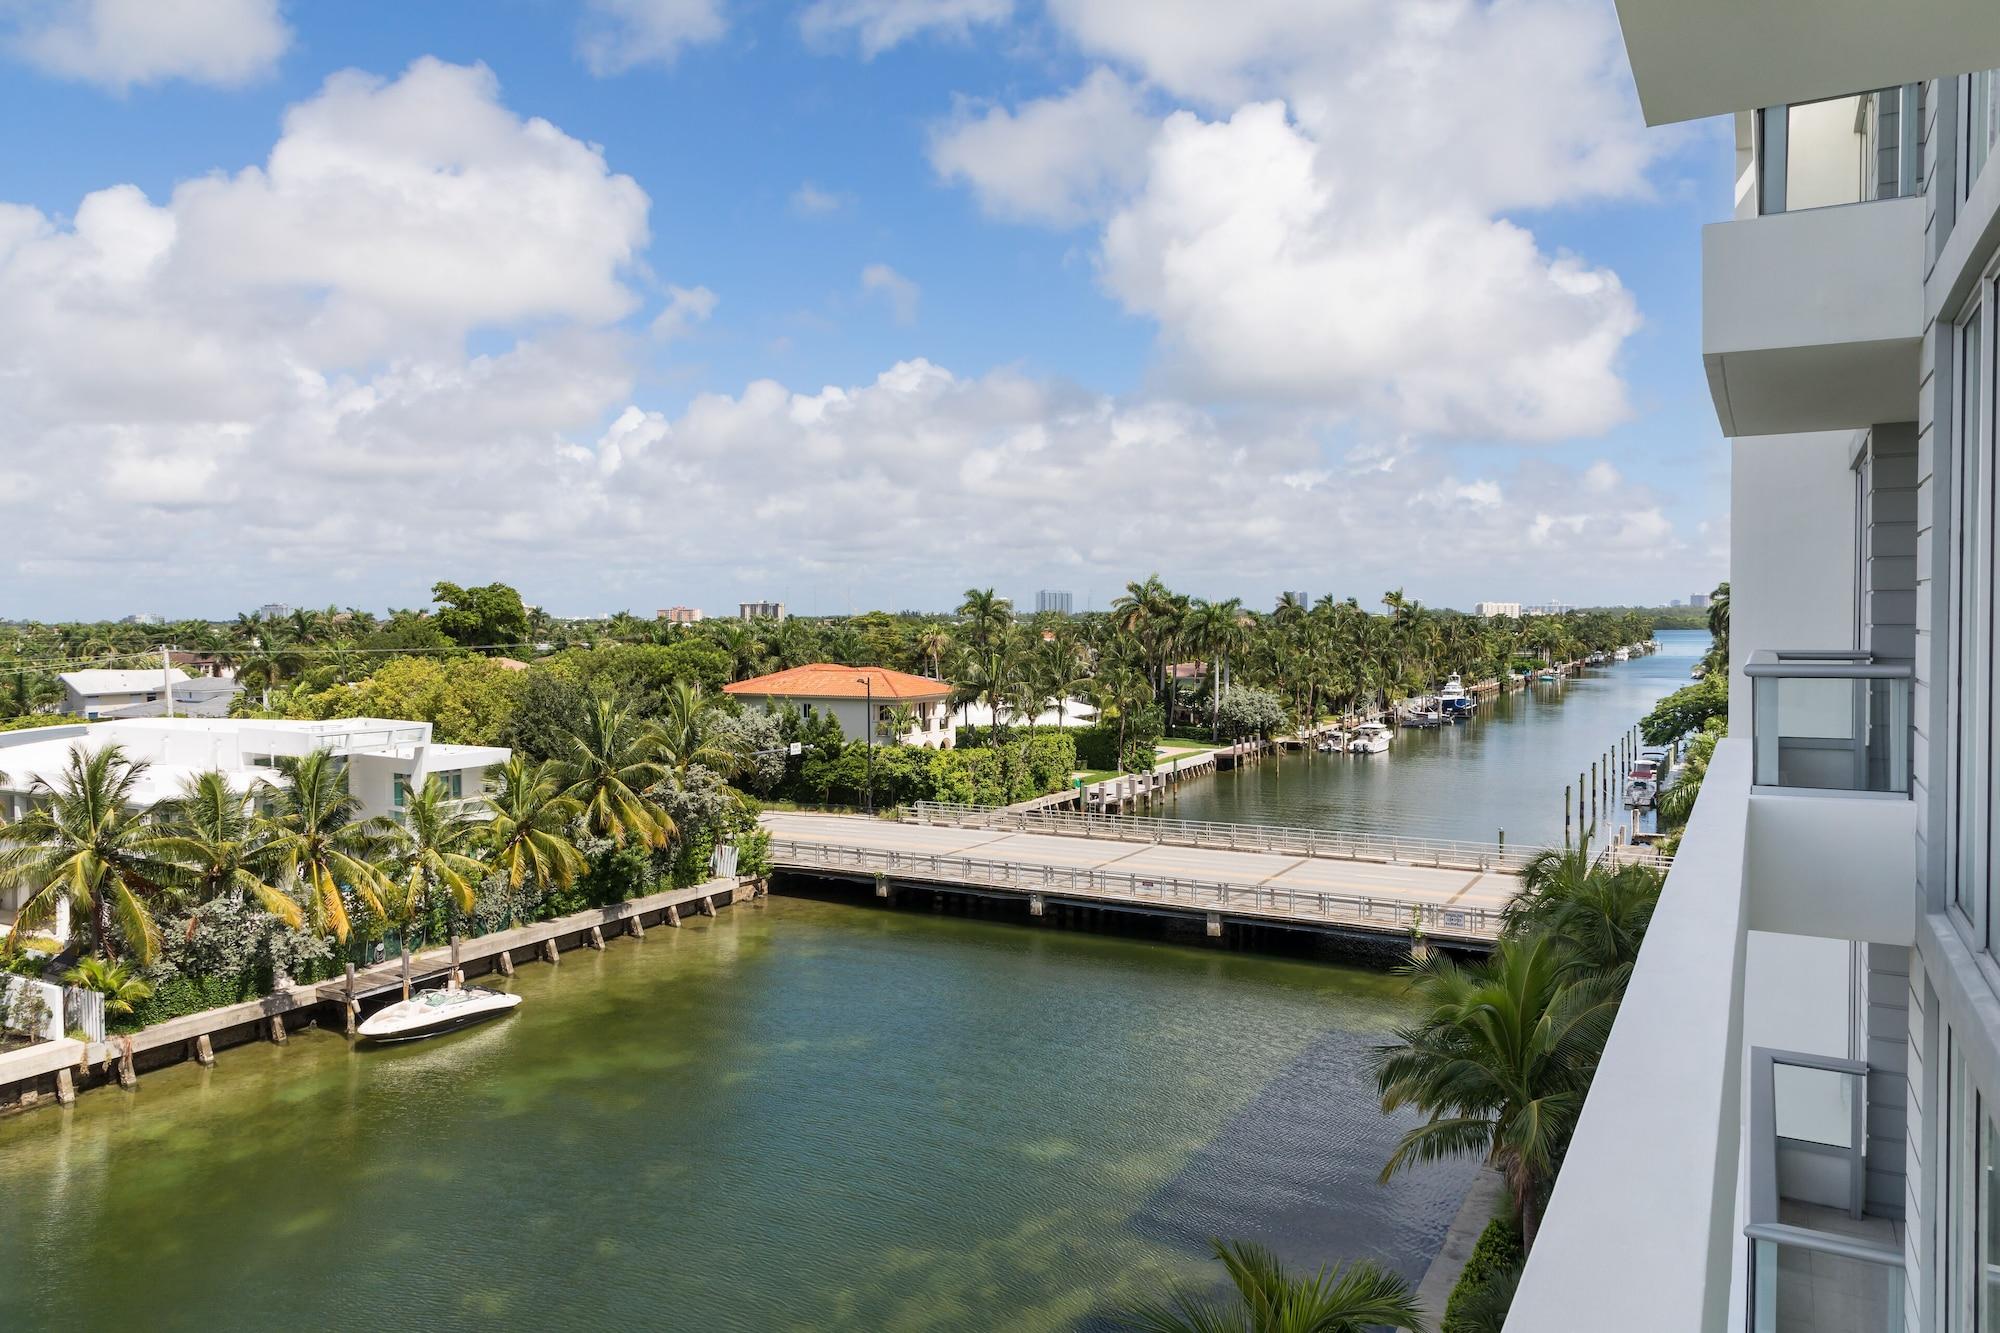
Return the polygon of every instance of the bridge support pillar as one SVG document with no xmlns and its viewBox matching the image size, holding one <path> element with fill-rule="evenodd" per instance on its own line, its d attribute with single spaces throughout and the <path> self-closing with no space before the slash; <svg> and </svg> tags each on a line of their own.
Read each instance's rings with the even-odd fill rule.
<svg viewBox="0 0 2000 1333">
<path fill-rule="evenodd" d="M 1029 913 L 1031 917 L 1039 918 L 1044 916 L 1045 906 L 1043 896 L 1038 893 L 1031 893 L 1029 897 Z"/>
<path fill-rule="evenodd" d="M 874 896 L 879 899 L 889 899 L 891 895 L 887 874 L 876 874 L 874 885 Z"/>
<path fill-rule="evenodd" d="M 1220 913 L 1210 911 L 1206 916 L 1206 935 L 1210 938 L 1221 938 L 1223 933 L 1223 923 Z"/>
</svg>

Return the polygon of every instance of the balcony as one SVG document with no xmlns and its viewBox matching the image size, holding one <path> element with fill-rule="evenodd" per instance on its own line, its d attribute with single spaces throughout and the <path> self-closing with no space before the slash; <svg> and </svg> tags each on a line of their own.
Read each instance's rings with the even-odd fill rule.
<svg viewBox="0 0 2000 1333">
<path fill-rule="evenodd" d="M 1904 1327 L 1904 1275 L 1901 1226 L 1895 1221 L 1866 1214 L 1864 1181 L 1867 1164 L 1865 1062 L 1756 1048 L 1751 1054 L 1747 1221 L 1745 1231 L 1750 1333 L 1899 1333 Z"/>
<path fill-rule="evenodd" d="M 1921 333 L 1924 205 L 1920 196 L 1917 89 L 1912 85 L 1804 104 L 1771 106 L 1739 119 L 1738 220 L 1705 227 L 1703 243 L 1703 356 L 1723 433 L 1733 437 L 1854 428 L 1916 418 Z"/>
<path fill-rule="evenodd" d="M 1774 932 L 1902 945 L 1913 942 L 1915 913 L 1909 890 L 1915 871 L 1915 809 L 1911 791 L 1912 664 L 1850 651 L 1764 651 L 1754 652 L 1744 670 L 1752 688 L 1752 754 L 1747 843 L 1751 927 Z"/>
</svg>

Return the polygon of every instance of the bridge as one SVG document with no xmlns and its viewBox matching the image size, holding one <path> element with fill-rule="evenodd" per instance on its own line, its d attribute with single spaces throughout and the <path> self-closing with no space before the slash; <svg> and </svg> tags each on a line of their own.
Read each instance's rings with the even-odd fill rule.
<svg viewBox="0 0 2000 1333">
<path fill-rule="evenodd" d="M 1407 939 L 1414 927 L 1433 943 L 1472 949 L 1488 949 L 1500 931 L 1501 910 L 1519 889 L 1516 873 L 1533 849 L 1251 825 L 1234 825 L 1045 810 L 998 810 L 923 802 L 912 808 L 901 822 L 846 815 L 768 812 L 761 819 L 771 836 L 773 864 L 778 870 L 872 882 L 878 896 L 889 897 L 898 886 L 963 892 L 1022 901 L 1035 917 L 1051 904 L 1144 912 L 1204 920 L 1210 936 L 1220 936 L 1225 924 L 1273 925 L 1387 939 Z"/>
</svg>

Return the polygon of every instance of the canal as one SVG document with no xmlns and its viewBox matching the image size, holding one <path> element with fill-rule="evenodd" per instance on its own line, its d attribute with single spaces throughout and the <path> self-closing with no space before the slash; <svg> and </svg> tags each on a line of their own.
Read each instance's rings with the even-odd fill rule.
<svg viewBox="0 0 2000 1333">
<path fill-rule="evenodd" d="M 1709 649 L 1710 635 L 1697 631 L 1661 631 L 1661 651 L 1623 663 L 1586 670 L 1576 677 L 1484 699 L 1472 721 L 1440 729 L 1399 731 L 1388 753 L 1374 755 L 1291 754 L 1190 783 L 1146 812 L 1177 818 L 1388 832 L 1491 842 L 1504 829 L 1508 843 L 1560 843 L 1563 835 L 1563 790 L 1664 695 L 1688 683 L 1691 669 Z"/>
<path fill-rule="evenodd" d="M 1434 1253 L 1475 1168 L 1452 1162 L 1378 1185 L 1377 1172 L 1406 1119 L 1383 1118 L 1372 1091 L 1372 1050 L 1408 1012 L 1402 982 L 1384 971 L 783 896 L 522 971 L 511 983 L 527 1000 L 511 1018 L 431 1043 L 363 1051 L 324 1031 L 220 1052 L 216 1069 L 188 1064 L 145 1074 L 136 1093 L 107 1090 L 0 1122 L 0 1329 L 359 1327 L 755 1330 L 1085 1330 L 1107 1327 L 1107 1312 L 1170 1281 L 1215 1282 L 1207 1236 L 1257 1238 L 1309 1269 L 1332 1258 L 1373 1257 L 1415 1279 Z"/>
</svg>

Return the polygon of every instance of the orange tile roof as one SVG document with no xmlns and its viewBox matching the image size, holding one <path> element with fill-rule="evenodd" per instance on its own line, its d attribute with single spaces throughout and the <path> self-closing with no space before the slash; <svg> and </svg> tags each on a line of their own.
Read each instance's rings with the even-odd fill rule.
<svg viewBox="0 0 2000 1333">
<path fill-rule="evenodd" d="M 870 691 L 861 678 L 866 677 L 871 683 L 875 700 L 936 700 L 948 697 L 953 687 L 947 682 L 878 667 L 850 667 L 827 663 L 814 663 L 723 686 L 725 693 L 758 697 L 814 699 L 864 699 Z"/>
</svg>

